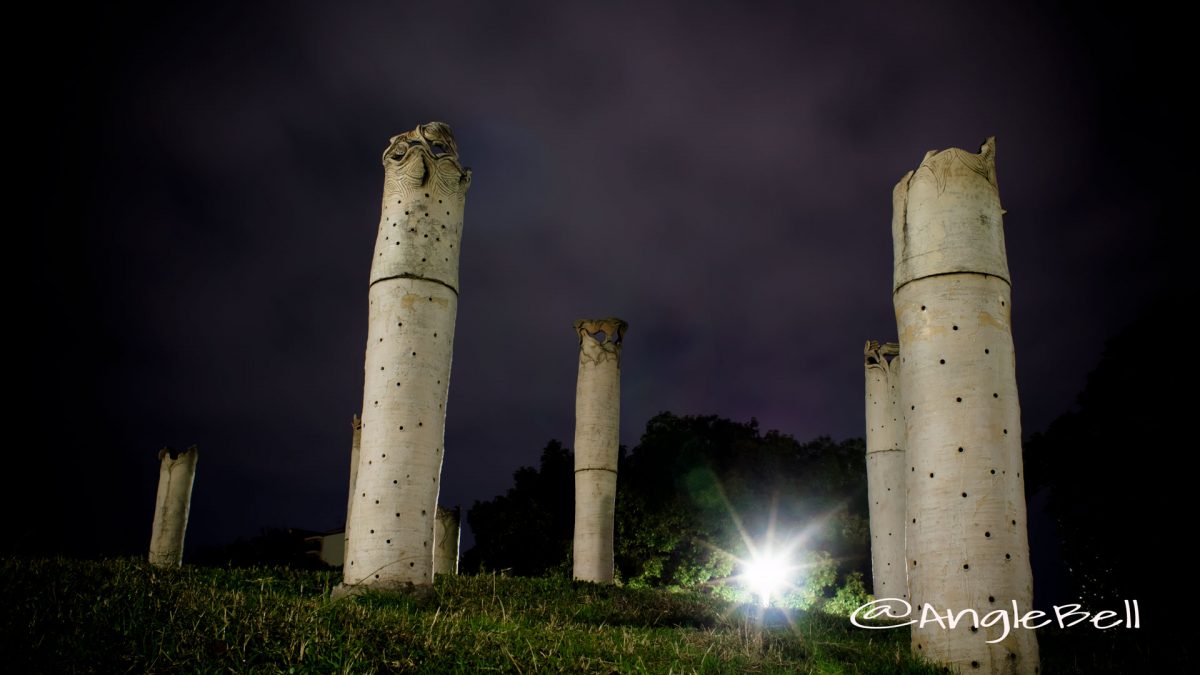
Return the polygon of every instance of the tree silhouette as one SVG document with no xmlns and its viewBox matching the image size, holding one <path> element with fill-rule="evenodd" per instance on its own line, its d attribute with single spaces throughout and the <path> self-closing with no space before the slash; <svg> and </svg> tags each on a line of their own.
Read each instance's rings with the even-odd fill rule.
<svg viewBox="0 0 1200 675">
<path fill-rule="evenodd" d="M 1194 450 L 1188 432 L 1190 392 L 1182 386 L 1190 375 L 1185 362 L 1172 361 L 1164 355 L 1163 327 L 1186 306 L 1180 298 L 1162 300 L 1108 343 L 1100 363 L 1089 376 L 1076 408 L 1053 421 L 1044 434 L 1034 434 L 1026 444 L 1026 460 L 1032 489 L 1049 488 L 1048 512 L 1056 523 L 1075 596 L 1089 609 L 1121 608 L 1121 601 L 1139 599 L 1143 616 L 1161 617 L 1180 601 L 1175 585 L 1161 575 L 1181 557 L 1175 551 L 1187 535 L 1186 513 L 1196 510 L 1185 502 L 1192 473 L 1188 459 Z"/>
<path fill-rule="evenodd" d="M 522 576 L 537 576 L 566 565 L 570 551 L 573 523 L 573 456 L 559 441 L 551 440 L 542 452 L 539 469 L 523 467 L 514 472 L 514 485 L 506 494 L 484 502 L 476 501 L 467 513 L 467 519 L 475 535 L 476 545 L 464 554 L 461 566 L 464 571 L 505 571 Z"/>
<path fill-rule="evenodd" d="M 859 438 L 837 443 L 824 436 L 805 444 L 777 431 L 761 432 L 755 419 L 743 424 L 715 416 L 677 416 L 665 411 L 650 420 L 638 445 L 620 458 L 615 535 L 617 577 L 630 585 L 689 587 L 720 579 L 733 573 L 735 559 L 749 556 L 745 535 L 758 546 L 774 522 L 775 540 L 782 543 L 802 537 L 804 550 L 828 552 L 843 571 L 868 568 L 864 447 Z M 464 569 L 508 570 L 521 576 L 568 572 L 573 519 L 573 461 L 569 451 L 553 440 L 543 452 L 539 470 L 525 467 L 514 473 L 515 485 L 503 496 L 473 505 L 467 518 L 476 534 L 476 546 L 464 556 Z"/>
</svg>

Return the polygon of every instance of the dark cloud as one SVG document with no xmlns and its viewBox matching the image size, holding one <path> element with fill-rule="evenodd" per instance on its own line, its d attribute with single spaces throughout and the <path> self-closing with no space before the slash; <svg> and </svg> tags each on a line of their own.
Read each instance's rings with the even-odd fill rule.
<svg viewBox="0 0 1200 675">
<path fill-rule="evenodd" d="M 1110 40 L 1118 18 L 1020 3 L 980 10 L 962 3 L 881 5 L 869 11 L 832 5 L 681 3 L 481 3 L 458 5 L 283 3 L 220 8 L 100 10 L 47 23 L 72 65 L 56 80 L 29 83 L 35 107 L 31 196 L 45 205 L 46 222 L 30 245 L 58 255 L 59 267 L 27 276 L 53 300 L 30 299 L 30 323 L 46 334 L 30 342 L 34 418 L 50 433 L 43 450 L 70 447 L 81 457 L 56 494 L 60 520 L 72 499 L 84 501 L 97 533 L 80 539 L 91 549 L 139 551 L 149 530 L 157 447 L 199 443 L 202 451 L 192 524 L 193 544 L 219 543 L 267 525 L 337 527 L 344 513 L 350 417 L 360 407 L 369 261 L 381 187 L 380 154 L 390 136 L 433 118 L 452 123 L 475 178 L 467 205 L 460 305 L 448 415 L 443 502 L 466 505 L 504 490 L 515 466 L 533 463 L 548 438 L 572 439 L 576 317 L 612 314 L 630 321 L 623 373 L 622 441 L 633 445 L 648 417 L 661 410 L 757 419 L 798 437 L 861 435 L 862 341 L 894 337 L 891 303 L 890 197 L 892 185 L 931 148 L 970 148 L 994 133 L 1014 287 L 1014 316 L 1025 431 L 1037 430 L 1069 407 L 1108 337 L 1170 280 L 1165 225 L 1174 197 L 1156 178 L 1184 113 L 1165 99 L 1143 106 L 1141 74 L 1171 55 L 1162 44 L 1135 53 Z M 1154 35 L 1154 23 L 1138 20 L 1134 37 Z"/>
</svg>

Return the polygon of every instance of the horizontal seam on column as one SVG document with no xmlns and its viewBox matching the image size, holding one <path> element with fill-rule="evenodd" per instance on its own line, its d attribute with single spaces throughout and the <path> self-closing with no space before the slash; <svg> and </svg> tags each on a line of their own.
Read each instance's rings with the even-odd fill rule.
<svg viewBox="0 0 1200 675">
<path fill-rule="evenodd" d="M 867 450 L 865 454 L 875 454 L 889 452 L 902 452 L 904 448 L 886 448 L 888 449 L 872 450 Z"/>
<path fill-rule="evenodd" d="M 600 467 L 589 467 L 587 468 L 576 469 L 574 473 L 578 473 L 584 471 L 607 471 L 616 474 L 618 470 Z"/>
<path fill-rule="evenodd" d="M 916 281 L 936 277 L 954 275 L 975 275 L 987 277 L 992 277 L 1003 281 L 1011 287 L 1011 281 L 999 275 L 984 272 L 966 271 L 954 271 L 926 275 L 914 278 L 907 281 L 894 289 L 892 294 L 896 293 L 905 286 Z"/>
<path fill-rule="evenodd" d="M 371 287 L 380 282 L 397 279 L 410 279 L 427 281 L 441 285 L 454 292 L 456 296 L 459 294 L 458 290 L 452 286 L 442 281 L 435 279 L 426 277 L 419 275 L 407 273 L 383 277 L 373 281 L 368 285 Z"/>
</svg>

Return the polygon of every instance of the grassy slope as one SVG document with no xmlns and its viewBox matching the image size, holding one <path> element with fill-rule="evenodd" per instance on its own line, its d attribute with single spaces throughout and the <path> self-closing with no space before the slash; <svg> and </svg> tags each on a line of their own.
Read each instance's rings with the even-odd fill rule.
<svg viewBox="0 0 1200 675">
<path fill-rule="evenodd" d="M 437 599 L 421 602 L 410 598 L 370 595 L 330 602 L 328 592 L 337 580 L 334 574 L 273 569 L 228 570 L 188 567 L 178 570 L 156 570 L 139 561 L 20 560 L 0 558 L 0 646 L 5 672 L 250 672 L 358 672 L 408 670 L 458 672 L 558 670 L 574 672 L 811 672 L 827 673 L 939 672 L 916 664 L 908 655 L 906 633 L 855 631 L 842 619 L 817 614 L 800 618 L 796 627 L 759 630 L 724 604 L 696 595 L 576 584 L 560 580 L 467 576 L 439 579 Z"/>
<path fill-rule="evenodd" d="M 467 576 L 438 579 L 436 599 L 367 595 L 330 602 L 329 589 L 338 581 L 335 573 L 262 568 L 231 570 L 192 567 L 160 571 L 134 559 L 94 561 L 0 558 L 0 671 L 16 673 L 65 672 L 490 672 L 674 672 L 922 673 L 943 672 L 917 663 L 909 655 L 907 630 L 868 631 L 852 628 L 846 619 L 814 613 L 797 617 L 794 625 L 760 630 L 734 608 L 700 595 L 577 584 L 563 580 Z M 1044 673 L 1171 672 L 1187 660 L 1188 642 L 1145 632 L 1054 631 L 1039 629 Z"/>
</svg>

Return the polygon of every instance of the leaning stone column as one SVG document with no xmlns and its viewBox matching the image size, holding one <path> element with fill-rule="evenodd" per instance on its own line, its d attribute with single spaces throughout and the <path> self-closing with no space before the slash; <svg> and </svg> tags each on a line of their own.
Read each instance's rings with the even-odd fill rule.
<svg viewBox="0 0 1200 675">
<path fill-rule="evenodd" d="M 344 546 L 343 551 L 348 550 L 351 533 L 350 523 L 354 502 L 354 498 L 361 444 L 361 433 L 362 425 L 360 417 L 356 414 L 352 416 L 352 440 L 348 499 L 344 532 Z"/>
<path fill-rule="evenodd" d="M 900 384 L 907 429 L 907 511 L 906 554 L 911 601 L 918 612 L 927 604 L 936 612 L 975 610 L 981 616 L 995 610 L 1031 610 L 1032 580 L 1028 551 L 1019 408 L 1010 320 L 1011 294 L 994 160 L 994 138 L 989 138 L 977 155 L 956 148 L 928 152 L 917 170 L 906 175 L 894 190 L 893 238 L 895 259 L 894 302 L 904 374 Z M 911 627 L 913 652 L 963 672 L 1035 673 L 1040 665 L 1034 631 L 1014 628 L 1002 642 L 986 643 L 1002 634 L 1001 623 L 973 631 L 969 616 L 954 629 L 932 624 Z"/>
<path fill-rule="evenodd" d="M 460 539 L 460 511 L 458 507 L 450 508 L 438 507 L 434 533 L 434 573 L 454 575 L 458 572 L 459 549 Z"/>
<path fill-rule="evenodd" d="M 869 340 L 864 349 L 866 383 L 866 456 L 874 595 L 878 598 L 908 598 L 904 547 L 905 533 L 905 460 L 904 449 L 905 425 L 899 399 L 899 349 L 896 343 L 881 344 Z"/>
<path fill-rule="evenodd" d="M 361 428 L 361 445 L 348 526 L 350 532 L 341 595 L 359 585 L 377 589 L 426 590 L 433 582 L 433 531 L 443 454 L 444 424 L 457 307 L 459 249 L 465 199 L 472 173 L 461 166 L 450 127 L 435 121 L 393 138 L 383 157 L 385 172 L 382 209 L 370 276 L 369 318 Z"/>
<path fill-rule="evenodd" d="M 620 381 L 620 355 L 627 324 L 620 318 L 593 319 L 574 322 L 580 343 L 576 398 L 576 425 L 574 441 L 575 483 L 575 509 L 573 551 L 573 577 L 580 580 L 612 583 L 614 571 L 614 547 L 613 543 L 619 435 Z"/>
<path fill-rule="evenodd" d="M 159 480 L 149 553 L 149 563 L 160 566 L 181 566 L 183 549 L 198 456 L 197 446 L 192 446 L 185 451 L 177 453 L 165 447 L 157 454 L 160 461 Z"/>
</svg>

